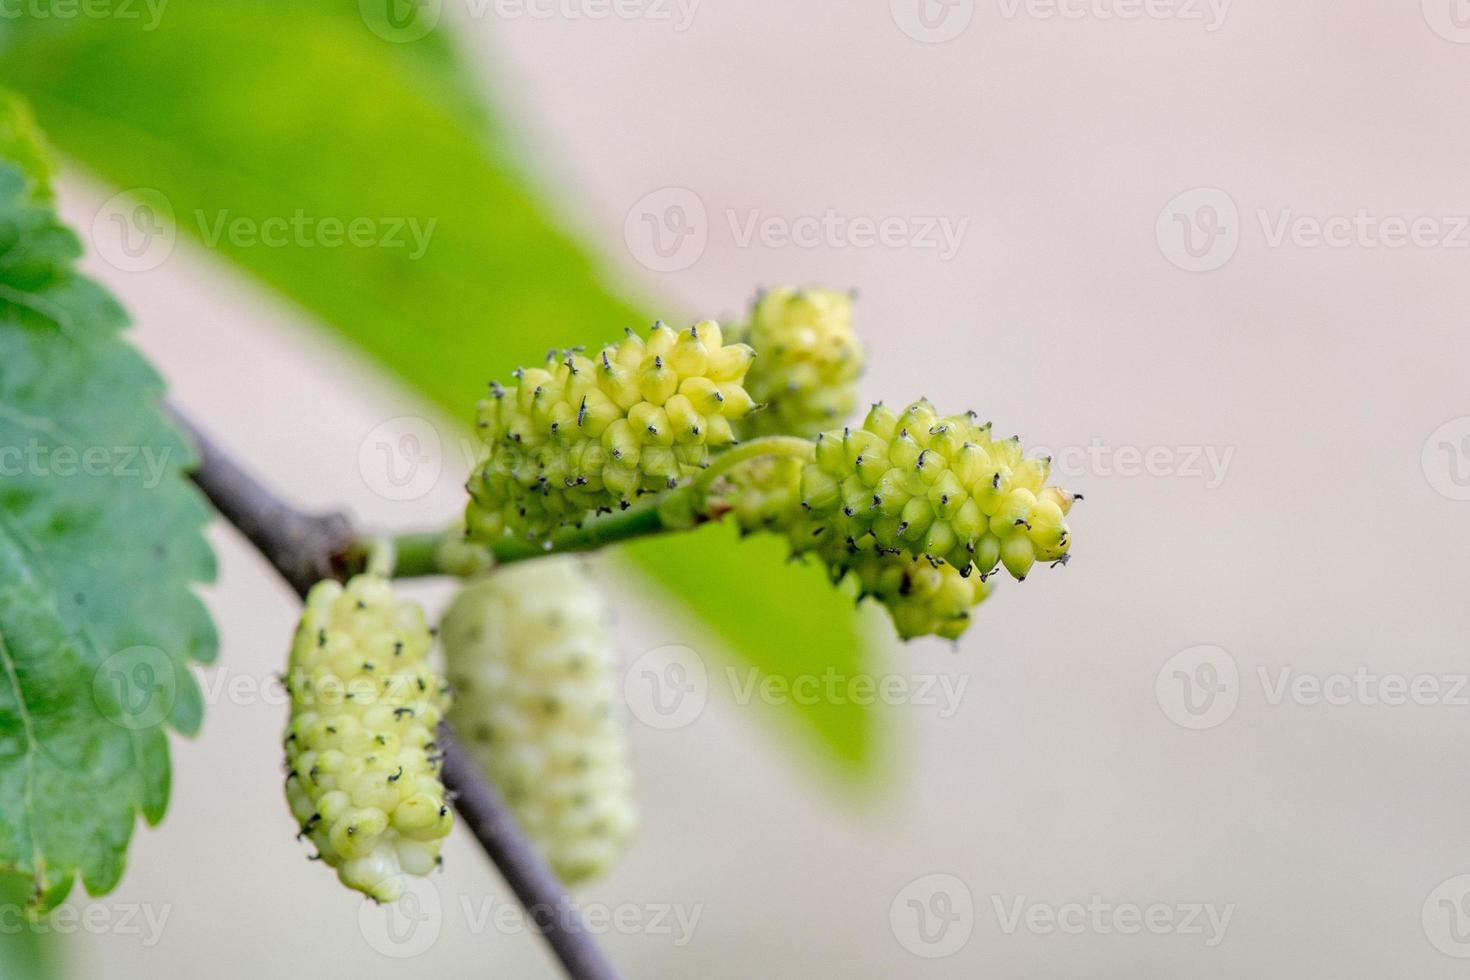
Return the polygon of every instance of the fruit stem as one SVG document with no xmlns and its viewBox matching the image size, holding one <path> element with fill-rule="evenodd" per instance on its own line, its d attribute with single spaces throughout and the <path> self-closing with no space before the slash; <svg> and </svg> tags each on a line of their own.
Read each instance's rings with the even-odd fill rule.
<svg viewBox="0 0 1470 980">
<path fill-rule="evenodd" d="M 506 563 L 561 553 L 590 551 L 615 543 L 659 533 L 668 530 L 661 515 L 659 505 L 663 499 L 662 495 L 623 511 L 587 520 L 581 527 L 564 529 L 553 535 L 548 545 L 520 538 L 508 537 L 495 542 L 489 547 L 497 562 Z"/>
<path fill-rule="evenodd" d="M 392 539 L 396 555 L 394 578 L 410 578 L 446 574 L 440 569 L 439 548 L 443 537 L 443 533 L 426 532 L 397 535 Z"/>
<path fill-rule="evenodd" d="M 563 529 L 545 543 L 507 536 L 485 547 L 496 565 L 560 554 L 591 551 L 620 542 L 688 528 L 721 517 L 726 507 L 711 507 L 695 513 L 693 523 L 673 523 L 666 505 L 677 494 L 689 495 L 691 488 L 685 487 L 657 496 L 624 511 L 589 519 L 581 527 Z M 446 575 L 465 576 L 483 569 L 459 565 L 446 565 L 442 547 L 446 531 L 401 534 L 393 539 L 397 553 L 396 579 Z"/>
</svg>

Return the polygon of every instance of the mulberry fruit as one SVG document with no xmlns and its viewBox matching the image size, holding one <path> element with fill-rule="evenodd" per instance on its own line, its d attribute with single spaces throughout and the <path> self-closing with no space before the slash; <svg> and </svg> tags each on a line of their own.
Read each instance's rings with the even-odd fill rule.
<svg viewBox="0 0 1470 980">
<path fill-rule="evenodd" d="M 615 863 L 637 826 L 623 719 L 616 709 L 617 657 L 607 627 L 607 610 L 580 560 L 570 557 L 550 557 L 505 567 L 463 589 L 442 621 L 442 635 L 456 700 L 449 719 L 489 779 L 497 785 L 520 824 L 564 881 L 571 884 L 601 876 Z"/>
<path fill-rule="evenodd" d="M 515 387 L 492 386 L 492 397 L 479 402 L 477 425 L 487 453 L 470 479 L 466 521 L 471 539 L 488 542 L 507 532 L 542 541 L 562 525 L 577 525 L 591 513 L 627 507 L 637 495 L 671 488 L 707 465 L 710 453 L 734 442 L 733 426 L 756 406 L 743 384 L 754 351 L 744 344 L 724 344 L 719 325 L 706 320 L 680 333 L 656 323 L 646 340 L 634 334 L 588 358 L 580 349 L 551 353 L 543 367 L 517 370 Z"/>
<path fill-rule="evenodd" d="M 453 822 L 440 777 L 441 762 L 435 741 L 438 724 L 449 700 L 446 685 L 425 662 L 432 640 L 418 605 L 397 600 L 387 579 L 366 573 L 344 585 L 325 580 L 311 589 L 292 647 L 286 680 L 292 711 L 285 737 L 287 801 L 302 830 L 345 884 L 379 901 L 394 901 L 403 892 L 403 874 L 426 875 L 438 864 L 440 847 Z"/>
<path fill-rule="evenodd" d="M 725 476 L 729 489 L 724 497 L 730 508 L 730 515 L 745 534 L 761 530 L 785 532 L 802 516 L 800 489 L 803 461 L 795 457 L 769 456 L 754 459 L 735 468 Z"/>
<path fill-rule="evenodd" d="M 849 418 L 856 404 L 857 380 L 863 370 L 865 354 L 852 328 L 852 295 L 834 290 L 779 287 L 762 293 L 753 304 L 747 339 L 759 356 L 749 371 L 748 387 L 753 398 L 767 407 L 751 416 L 746 425 L 749 435 L 787 434 L 808 438 Z"/>
<path fill-rule="evenodd" d="M 937 635 L 951 640 L 958 639 L 970 625 L 972 609 L 987 599 L 994 586 L 977 575 L 964 575 L 950 564 L 873 550 L 853 552 L 832 567 L 841 568 L 859 584 L 859 597 L 872 596 L 886 607 L 898 633 L 905 640 L 926 635 Z"/>
<path fill-rule="evenodd" d="M 1073 497 L 1047 483 L 1049 458 L 1024 458 L 1019 438 L 993 440 L 989 425 L 977 426 L 972 415 L 939 417 L 923 399 L 897 414 L 881 404 L 875 405 L 860 428 L 828 431 L 818 437 L 814 461 L 804 468 L 800 493 L 813 517 L 859 548 L 871 543 L 878 548 L 947 562 L 964 574 L 974 568 L 985 578 L 1001 563 L 1017 580 L 1024 580 L 1036 561 L 1064 561 L 1071 545 L 1066 517 Z"/>
<path fill-rule="evenodd" d="M 855 582 L 859 601 L 868 597 L 885 606 L 898 634 L 905 640 L 930 634 L 956 640 L 970 625 L 972 609 L 986 599 L 993 588 L 979 575 L 964 575 L 949 563 L 876 548 L 870 538 L 866 548 L 845 539 L 828 526 L 807 514 L 800 505 L 803 461 L 789 457 L 763 457 L 738 467 L 728 475 L 730 513 L 744 532 L 767 531 L 786 534 L 795 556 L 816 555 L 826 566 L 835 586 L 846 580 Z"/>
</svg>

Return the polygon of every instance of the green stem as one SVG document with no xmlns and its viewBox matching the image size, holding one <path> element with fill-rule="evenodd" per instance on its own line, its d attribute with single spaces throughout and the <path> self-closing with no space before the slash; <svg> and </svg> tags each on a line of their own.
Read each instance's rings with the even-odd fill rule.
<svg viewBox="0 0 1470 980">
<path fill-rule="evenodd" d="M 444 534 L 430 532 L 398 535 L 393 538 L 396 557 L 394 577 L 403 578 L 421 577 L 444 574 L 439 565 L 439 549 Z"/>
<path fill-rule="evenodd" d="M 496 564 L 505 564 L 549 555 L 592 551 L 611 544 L 682 528 L 666 522 L 660 507 L 671 495 L 661 495 L 658 499 L 633 507 L 625 511 L 589 520 L 581 528 L 569 528 L 555 534 L 547 545 L 508 536 L 487 547 Z M 441 546 L 444 534 L 431 532 L 399 535 L 393 539 L 397 555 L 394 578 L 411 578 L 445 575 L 460 576 L 467 573 L 464 567 L 446 567 L 442 560 Z M 702 523 L 720 515 L 704 513 L 695 523 Z M 688 488 L 682 488 L 671 493 L 689 493 Z"/>
<path fill-rule="evenodd" d="M 497 541 L 489 547 L 498 563 L 507 563 L 554 554 L 592 551 L 611 544 L 675 529 L 665 522 L 661 508 L 668 496 L 686 491 L 676 490 L 624 511 L 588 520 L 580 528 L 568 528 L 553 535 L 548 546 L 527 540 L 508 537 Z"/>
<path fill-rule="evenodd" d="M 728 508 L 706 501 L 706 496 L 716 480 L 747 461 L 766 456 L 782 456 L 809 459 L 815 451 L 813 442 L 795 437 L 769 436 L 745 442 L 721 454 L 687 485 L 657 496 L 621 512 L 590 519 L 580 527 L 565 529 L 553 535 L 547 544 L 507 536 L 486 547 L 497 565 L 552 555 L 592 551 L 616 543 L 667 532 L 687 530 L 722 516 Z M 393 540 L 396 555 L 395 578 L 407 578 L 468 574 L 465 568 L 445 567 L 441 550 L 442 533 L 415 533 L 396 536 Z"/>
</svg>

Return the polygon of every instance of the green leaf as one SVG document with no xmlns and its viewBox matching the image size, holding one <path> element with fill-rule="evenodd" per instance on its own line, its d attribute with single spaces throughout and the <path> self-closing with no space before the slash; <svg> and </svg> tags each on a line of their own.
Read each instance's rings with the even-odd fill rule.
<svg viewBox="0 0 1470 980">
<path fill-rule="evenodd" d="M 213 659 L 217 644 L 210 618 L 190 585 L 213 578 L 213 557 L 201 534 L 208 509 L 184 476 L 191 452 L 162 414 L 160 379 L 120 335 L 126 316 L 111 296 L 73 270 L 80 243 L 35 196 L 34 181 L 18 167 L 0 161 L 0 773 L 0 869 L 29 876 L 32 903 L 47 908 L 64 898 L 78 874 L 93 895 L 111 890 L 120 878 L 137 812 L 156 824 L 166 809 L 170 783 L 166 724 L 192 734 L 200 724 L 202 697 L 187 664 Z"/>
<path fill-rule="evenodd" d="M 18 21 L 0 72 L 32 97 L 58 146 L 120 187 L 161 191 L 183 230 L 289 295 L 466 422 L 488 379 L 505 377 L 517 364 L 537 363 L 550 347 L 602 343 L 669 310 L 637 311 L 605 285 L 607 276 L 551 217 L 518 169 L 510 142 L 481 107 L 439 32 L 410 43 L 392 43 L 366 25 L 358 0 L 241 3 L 237 0 L 192 0 L 169 6 L 155 31 L 117 22 L 75 19 L 66 24 Z M 730 536 L 706 531 L 693 538 L 643 544 L 629 553 L 690 611 L 707 622 L 742 660 L 787 677 L 829 667 L 848 674 L 871 669 L 850 599 L 832 590 L 815 570 L 785 565 L 775 545 L 738 544 Z M 229 221 L 243 218 L 246 227 L 299 213 L 312 220 L 411 221 L 430 233 L 420 251 L 405 232 L 403 247 L 319 247 L 309 233 L 280 248 L 247 243 L 229 232 Z M 872 711 L 857 705 L 794 707 L 832 758 L 860 770 L 872 758 Z"/>
</svg>

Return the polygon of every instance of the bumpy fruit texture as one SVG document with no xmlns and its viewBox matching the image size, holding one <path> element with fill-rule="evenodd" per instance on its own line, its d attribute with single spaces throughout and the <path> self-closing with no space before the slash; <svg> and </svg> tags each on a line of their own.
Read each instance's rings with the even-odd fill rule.
<svg viewBox="0 0 1470 980">
<path fill-rule="evenodd" d="M 725 478 L 729 488 L 723 499 L 730 508 L 730 514 L 743 532 L 770 531 L 785 533 L 804 517 L 800 494 L 803 460 L 793 457 L 768 456 L 756 458 L 733 469 Z"/>
<path fill-rule="evenodd" d="M 928 634 L 957 640 L 971 624 L 971 610 L 987 599 L 994 587 L 977 575 L 966 576 L 947 563 L 874 550 L 855 550 L 844 559 L 848 574 L 859 583 L 859 596 L 872 596 L 886 607 L 899 634 L 905 640 Z"/>
<path fill-rule="evenodd" d="M 784 434 L 808 438 L 849 418 L 856 404 L 857 380 L 864 368 L 864 351 L 852 328 L 852 295 L 834 290 L 779 287 L 762 293 L 753 305 L 747 339 L 759 356 L 749 371 L 748 386 L 752 397 L 766 408 L 752 415 L 745 427 L 751 435 Z"/>
<path fill-rule="evenodd" d="M 516 387 L 492 386 L 492 397 L 479 402 L 477 425 L 487 453 L 470 480 L 466 521 L 471 539 L 484 542 L 511 533 L 542 541 L 561 526 L 578 524 L 591 513 L 627 507 L 637 495 L 669 489 L 707 465 L 710 453 L 735 442 L 732 427 L 756 406 L 743 384 L 754 353 L 746 344 L 725 344 L 718 324 L 706 320 L 678 333 L 659 322 L 646 340 L 634 334 L 590 357 L 579 351 L 552 352 L 543 367 L 516 371 Z"/>
<path fill-rule="evenodd" d="M 1065 559 L 1072 541 L 1065 518 L 1073 497 L 1047 483 L 1049 458 L 1024 458 L 1019 438 L 993 440 L 989 424 L 977 426 L 972 415 L 939 417 L 925 399 L 896 414 L 881 404 L 875 405 L 860 428 L 828 431 L 818 437 L 815 458 L 803 471 L 801 497 L 814 518 L 860 548 L 868 546 L 946 562 L 964 573 L 973 568 L 986 577 L 1000 564 L 1018 580 L 1024 580 L 1036 562 Z"/>
<path fill-rule="evenodd" d="M 449 718 L 489 779 L 497 785 L 519 822 L 563 881 L 572 884 L 599 877 L 615 864 L 638 825 L 623 720 L 616 708 L 617 658 L 607 627 L 607 609 L 579 559 L 551 557 L 504 568 L 464 588 L 445 615 L 441 631 L 456 699 Z"/>
<path fill-rule="evenodd" d="M 886 607 L 899 635 L 906 640 L 930 634 L 956 640 L 971 624 L 971 610 L 987 598 L 993 588 L 979 575 L 966 576 L 948 563 L 878 549 L 870 538 L 863 548 L 845 539 L 829 525 L 808 515 L 801 506 L 802 460 L 787 457 L 765 457 L 736 468 L 728 477 L 731 514 L 744 532 L 767 531 L 786 534 L 795 556 L 816 555 L 826 566 L 835 586 L 848 579 L 856 585 L 859 600 L 870 597 Z"/>
<path fill-rule="evenodd" d="M 292 647 L 286 682 L 291 698 L 291 716 L 285 737 L 287 768 L 286 793 L 292 812 L 327 864 L 336 869 L 343 883 L 379 901 L 394 901 L 403 891 L 405 874 L 426 875 L 438 865 L 441 845 L 453 822 L 440 777 L 441 762 L 435 742 L 437 727 L 449 701 L 447 686 L 425 661 L 432 642 L 420 606 L 396 599 L 388 580 L 364 573 L 345 585 L 324 580 L 310 591 Z"/>
</svg>

